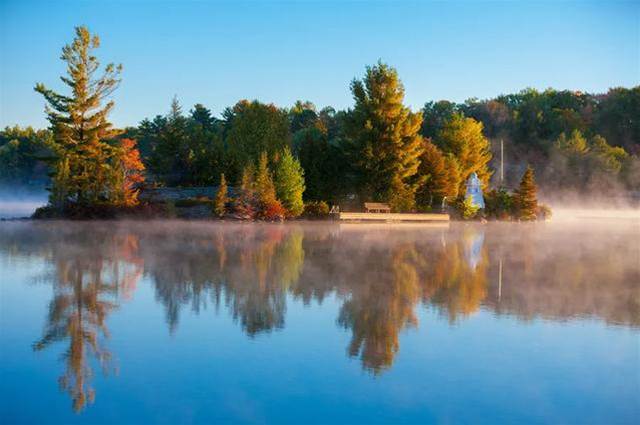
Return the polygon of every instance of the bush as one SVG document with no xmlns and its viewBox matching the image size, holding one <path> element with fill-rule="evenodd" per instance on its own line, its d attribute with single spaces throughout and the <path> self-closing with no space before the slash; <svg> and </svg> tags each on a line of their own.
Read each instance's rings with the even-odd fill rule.
<svg viewBox="0 0 640 425">
<path fill-rule="evenodd" d="M 544 204 L 538 204 L 536 215 L 537 220 L 547 220 L 551 219 L 552 215 L 552 211 L 550 207 Z"/>
<path fill-rule="evenodd" d="M 316 219 L 324 218 L 328 217 L 330 210 L 328 204 L 324 201 L 312 201 L 304 204 L 304 211 L 303 215 L 305 218 Z"/>
<path fill-rule="evenodd" d="M 464 220 L 468 220 L 472 219 L 476 217 L 480 209 L 478 206 L 474 205 L 471 196 L 465 198 L 459 197 L 454 205 L 459 217 L 463 218 Z"/>
<path fill-rule="evenodd" d="M 514 213 L 514 197 L 503 188 L 499 188 L 501 189 L 488 191 L 485 196 L 485 212 L 488 217 L 504 220 L 511 219 Z"/>
<path fill-rule="evenodd" d="M 267 202 L 260 202 L 259 209 L 257 214 L 257 218 L 267 221 L 282 221 L 286 217 L 287 211 L 278 200 Z"/>
</svg>

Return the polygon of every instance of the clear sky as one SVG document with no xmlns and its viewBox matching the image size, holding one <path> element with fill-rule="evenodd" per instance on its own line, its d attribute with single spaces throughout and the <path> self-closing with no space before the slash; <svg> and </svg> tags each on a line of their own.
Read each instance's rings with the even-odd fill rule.
<svg viewBox="0 0 640 425">
<path fill-rule="evenodd" d="M 298 99 L 310 100 L 320 107 L 348 108 L 353 102 L 347 85 L 354 77 L 361 77 L 366 66 L 380 59 L 396 67 L 406 88 L 406 102 L 416 110 L 427 101 L 443 99 L 462 101 L 471 97 L 485 98 L 521 90 L 526 87 L 568 89 L 600 93 L 614 86 L 631 87 L 640 84 L 640 2 L 379 2 L 267 2 L 109 1 L 55 1 L 0 0 L 0 126 L 17 124 L 44 127 L 43 99 L 32 88 L 37 81 L 56 89 L 64 88 L 58 78 L 66 69 L 59 59 L 61 47 L 73 39 L 73 26 L 86 25 L 101 37 L 102 45 L 97 54 L 104 64 L 110 61 L 124 64 L 123 83 L 115 94 L 116 106 L 111 118 L 117 126 L 134 125 L 144 118 L 166 113 L 172 96 L 176 94 L 187 111 L 194 103 L 203 103 L 217 114 L 243 97 L 288 106 Z"/>
</svg>

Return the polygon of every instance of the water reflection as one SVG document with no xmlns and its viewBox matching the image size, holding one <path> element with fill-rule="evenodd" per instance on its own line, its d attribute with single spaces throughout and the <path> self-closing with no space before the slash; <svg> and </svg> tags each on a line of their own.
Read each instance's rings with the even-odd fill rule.
<svg viewBox="0 0 640 425">
<path fill-rule="evenodd" d="M 0 254 L 7 258 L 30 256 L 45 258 L 53 272 L 43 278 L 54 287 L 43 336 L 34 343 L 34 350 L 43 350 L 56 342 L 67 344 L 60 386 L 70 394 L 76 412 L 94 400 L 92 358 L 105 373 L 116 369 L 106 343 L 109 333 L 106 320 L 122 302 L 132 297 L 142 273 L 148 277 L 165 312 L 169 332 L 179 332 L 181 312 L 187 307 L 198 314 L 209 305 L 228 312 L 248 338 L 285 328 L 287 302 L 322 303 L 326 297 L 336 295 L 341 304 L 335 323 L 351 333 L 347 354 L 359 359 L 364 369 L 376 375 L 391 367 L 400 348 L 400 333 L 418 325 L 417 310 L 421 305 L 436 309 L 453 324 L 483 308 L 529 320 L 538 316 L 555 321 L 587 317 L 634 328 L 640 326 L 640 294 L 638 290 L 640 248 L 633 241 L 638 231 L 614 227 L 600 230 L 555 229 L 528 225 L 453 226 L 449 228 L 399 227 L 323 224 L 290 225 L 175 223 L 152 223 L 5 224 L 0 227 Z"/>
<path fill-rule="evenodd" d="M 19 231 L 3 238 L 2 249 L 16 254 L 39 255 L 47 259 L 53 266 L 52 274 L 43 277 L 53 285 L 53 297 L 50 303 L 43 334 L 32 346 L 35 351 L 45 350 L 54 343 L 64 343 L 67 347 L 62 356 L 65 368 L 58 381 L 60 388 L 69 394 L 74 411 L 81 411 L 87 403 L 94 403 L 95 393 L 91 383 L 94 373 L 91 358 L 95 359 L 103 373 L 116 371 L 111 353 L 104 342 L 110 336 L 106 321 L 120 301 L 130 299 L 142 272 L 142 260 L 136 256 L 138 249 L 138 240 L 136 235 L 129 233 L 113 234 L 100 227 L 94 232 L 75 232 L 65 227 L 59 235 L 51 232 L 36 233 Z"/>
</svg>

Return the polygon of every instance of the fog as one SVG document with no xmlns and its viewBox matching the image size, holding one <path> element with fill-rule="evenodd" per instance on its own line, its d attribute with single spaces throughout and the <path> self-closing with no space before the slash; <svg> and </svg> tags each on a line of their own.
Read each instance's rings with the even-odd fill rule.
<svg viewBox="0 0 640 425">
<path fill-rule="evenodd" d="M 30 217 L 38 207 L 45 205 L 48 201 L 48 193 L 43 189 L 12 188 L 6 187 L 0 187 L 0 219 L 15 218 L 23 218 Z"/>
</svg>

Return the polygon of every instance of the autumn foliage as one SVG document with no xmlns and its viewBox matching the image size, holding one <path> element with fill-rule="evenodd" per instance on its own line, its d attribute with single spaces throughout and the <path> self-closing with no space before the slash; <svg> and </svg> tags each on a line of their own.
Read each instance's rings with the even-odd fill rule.
<svg viewBox="0 0 640 425">
<path fill-rule="evenodd" d="M 125 138 L 120 141 L 120 146 L 119 159 L 122 175 L 122 179 L 121 194 L 122 204 L 126 206 L 134 206 L 138 204 L 139 185 L 143 183 L 145 179 L 143 172 L 145 168 L 140 156 L 136 141 L 132 139 Z"/>
</svg>

